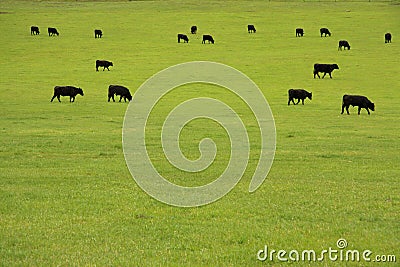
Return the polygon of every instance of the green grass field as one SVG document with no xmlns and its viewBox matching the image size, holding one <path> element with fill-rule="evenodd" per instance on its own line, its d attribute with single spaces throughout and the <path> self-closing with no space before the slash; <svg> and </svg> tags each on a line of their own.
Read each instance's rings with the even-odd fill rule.
<svg viewBox="0 0 400 267">
<path fill-rule="evenodd" d="M 180 1 L 138 1 L 116 2 L 0 1 L 1 59 L 0 78 L 0 266 L 52 266 L 56 265 L 109 266 L 256 266 L 289 264 L 257 260 L 257 252 L 265 247 L 277 250 L 312 250 L 335 249 L 338 238 L 345 238 L 351 250 L 371 250 L 374 255 L 397 255 L 397 263 L 387 263 L 391 267 L 400 263 L 400 174 L 399 103 L 400 5 L 396 2 L 354 2 Z M 133 92 L 156 72 L 175 64 L 198 60 L 219 62 L 231 66 L 246 74 L 259 86 L 269 103 L 275 118 L 277 141 L 275 159 L 267 179 L 257 191 L 248 194 L 248 186 L 257 163 L 257 128 L 251 115 L 242 102 L 218 87 L 207 85 L 184 85 L 165 97 L 152 115 L 148 139 L 150 154 L 159 171 L 175 183 L 190 186 L 206 184 L 216 178 L 226 165 L 229 145 L 226 134 L 218 125 L 202 120 L 189 124 L 182 133 L 183 153 L 194 160 L 198 155 L 197 143 L 203 136 L 211 136 L 220 145 L 217 160 L 209 170 L 190 175 L 178 172 L 166 163 L 159 140 L 160 130 L 165 114 L 179 102 L 197 96 L 215 97 L 235 106 L 248 127 L 253 141 L 250 162 L 243 178 L 231 192 L 215 203 L 197 208 L 177 208 L 158 202 L 139 188 L 128 171 L 122 149 L 122 127 L 127 103 L 107 102 L 108 84 L 123 84 Z M 351 115 L 341 115 L 341 97 L 345 93 L 365 95 L 375 103 L 377 109 L 369 117 L 364 109 L 359 117 L 356 108 L 350 108 Z M 83 88 L 85 95 L 71 104 L 66 96 L 50 104 L 54 85 L 73 85 Z M 313 100 L 297 106 L 287 106 L 288 88 L 302 88 L 313 92 Z M 340 69 L 333 72 L 333 79 L 313 79 L 312 66 L 316 63 L 338 63 Z M 346 266 L 378 266 L 376 262 L 333 262 L 326 259 L 321 262 L 296 262 L 295 265 Z M 111 60 L 115 65 L 108 71 L 95 71 L 95 59 Z M 213 34 L 215 45 L 201 45 L 202 33 Z M 351 51 L 336 51 L 340 39 L 349 40 Z M 190 40 L 188 44 L 177 44 L 176 33 L 188 33 Z M 319 38 L 319 27 L 329 27 L 332 37 Z M 47 27 L 56 27 L 61 34 L 57 37 L 47 37 Z M 30 25 L 40 26 L 41 35 L 30 36 Z M 305 37 L 295 38 L 295 27 L 305 28 Z M 103 39 L 95 39 L 92 32 L 96 28 L 103 29 Z M 389 31 L 393 34 L 392 44 L 384 44 L 384 34 Z M 246 24 L 255 24 L 257 34 L 247 34 Z M 198 34 L 194 36 L 189 33 L 191 24 L 199 26 Z"/>
</svg>

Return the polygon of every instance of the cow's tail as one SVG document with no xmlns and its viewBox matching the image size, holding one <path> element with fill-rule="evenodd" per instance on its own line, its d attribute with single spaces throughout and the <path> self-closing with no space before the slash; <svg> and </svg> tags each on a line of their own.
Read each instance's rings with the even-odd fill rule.
<svg viewBox="0 0 400 267">
<path fill-rule="evenodd" d="M 345 98 L 349 95 L 344 94 L 346 95 L 343 95 L 342 102 L 342 106 L 344 104 L 345 100 Z"/>
</svg>

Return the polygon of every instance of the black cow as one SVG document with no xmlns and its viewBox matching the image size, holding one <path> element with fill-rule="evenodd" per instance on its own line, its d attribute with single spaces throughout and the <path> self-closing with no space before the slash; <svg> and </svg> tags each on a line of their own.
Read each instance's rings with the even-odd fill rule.
<svg viewBox="0 0 400 267">
<path fill-rule="evenodd" d="M 316 63 L 315 65 L 314 63 L 314 71 L 313 69 L 314 79 L 316 75 L 320 78 L 319 73 L 319 72 L 323 72 L 324 74 L 322 78 L 324 78 L 327 73 L 329 74 L 330 78 L 332 78 L 331 74 L 335 69 L 339 69 L 338 65 L 336 64 L 320 64 Z"/>
<path fill-rule="evenodd" d="M 302 37 L 304 34 L 304 30 L 301 28 L 296 28 L 296 37 Z"/>
<path fill-rule="evenodd" d="M 59 34 L 56 28 L 49 27 L 48 30 L 49 37 L 50 36 L 58 35 L 56 36 L 60 35 Z"/>
<path fill-rule="evenodd" d="M 61 102 L 60 100 L 60 96 L 70 96 L 70 102 L 74 102 L 76 95 L 78 94 L 82 96 L 84 95 L 83 90 L 80 88 L 79 88 L 72 86 L 55 86 L 54 89 L 54 94 L 52 98 L 51 97 L 51 102 L 53 102 L 53 100 L 56 96 L 59 102 Z"/>
<path fill-rule="evenodd" d="M 196 34 L 197 32 L 197 26 L 191 26 L 191 34 Z"/>
<path fill-rule="evenodd" d="M 350 46 L 348 42 L 349 41 L 343 40 L 341 40 L 339 41 L 338 50 L 342 50 L 342 48 L 343 46 L 345 51 L 347 47 L 348 50 L 350 50 Z"/>
<path fill-rule="evenodd" d="M 367 111 L 369 116 L 370 114 L 369 109 L 370 109 L 375 112 L 375 106 L 367 97 L 358 95 L 344 95 L 342 101 L 342 110 L 341 114 L 345 113 L 344 112 L 345 107 L 348 115 L 349 115 L 349 106 L 358 106 L 358 115 L 360 115 L 361 108 L 365 108 Z"/>
<path fill-rule="evenodd" d="M 251 32 L 256 33 L 256 30 L 254 25 L 249 25 L 247 26 L 248 32 L 249 33 L 253 33 Z"/>
<path fill-rule="evenodd" d="M 130 101 L 132 100 L 132 96 L 128 88 L 118 85 L 110 85 L 108 89 L 108 101 L 109 103 L 111 98 L 115 103 L 114 95 L 120 96 L 120 99 L 119 101 L 120 103 L 123 97 L 125 102 L 126 102 L 126 100 Z"/>
<path fill-rule="evenodd" d="M 202 43 L 205 44 L 205 41 L 208 41 L 208 43 L 212 42 L 210 43 L 214 44 L 214 40 L 212 36 L 210 35 L 203 35 L 203 38 Z"/>
<path fill-rule="evenodd" d="M 329 36 L 331 36 L 331 34 L 329 30 L 330 29 L 324 28 L 320 28 L 320 34 L 322 38 L 323 33 L 326 38 L 327 34 Z"/>
<path fill-rule="evenodd" d="M 181 38 L 184 42 L 185 44 L 185 42 L 188 43 L 189 41 L 188 37 L 186 36 L 188 35 L 182 34 L 178 34 L 178 43 L 180 43 Z"/>
<path fill-rule="evenodd" d="M 39 35 L 40 31 L 39 33 L 39 27 L 35 26 L 31 26 L 31 35 Z"/>
<path fill-rule="evenodd" d="M 303 89 L 289 89 L 288 91 L 289 101 L 288 99 L 288 104 L 289 106 L 291 101 L 294 105 L 297 105 L 300 101 L 301 100 L 303 105 L 304 105 L 304 101 L 307 97 L 308 98 L 311 100 L 312 100 L 312 93 L 307 91 Z M 296 104 L 293 99 L 297 99 L 298 100 Z"/>
<path fill-rule="evenodd" d="M 391 33 L 386 33 L 385 36 L 385 43 L 391 43 L 392 36 Z"/>
<path fill-rule="evenodd" d="M 95 34 L 95 38 L 101 38 L 103 34 L 102 31 L 103 30 L 95 29 L 94 34 Z"/>
<path fill-rule="evenodd" d="M 103 67 L 103 72 L 105 69 L 106 67 L 109 71 L 109 66 L 113 66 L 113 63 L 109 61 L 103 60 L 96 60 L 96 70 L 97 72 L 99 67 Z"/>
</svg>

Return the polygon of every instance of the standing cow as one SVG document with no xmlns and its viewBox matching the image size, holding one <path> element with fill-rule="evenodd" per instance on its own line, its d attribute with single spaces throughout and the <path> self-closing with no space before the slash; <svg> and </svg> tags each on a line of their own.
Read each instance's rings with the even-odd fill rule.
<svg viewBox="0 0 400 267">
<path fill-rule="evenodd" d="M 79 95 L 83 96 L 84 94 L 82 89 L 72 86 L 55 86 L 54 89 L 54 93 L 52 99 L 51 97 L 51 102 L 53 102 L 53 100 L 56 96 L 59 102 L 61 102 L 60 100 L 60 96 L 69 96 L 70 98 L 70 102 L 74 102 L 76 95 L 80 94 Z"/>
<path fill-rule="evenodd" d="M 348 115 L 349 115 L 349 106 L 358 106 L 358 115 L 360 115 L 360 112 L 362 108 L 366 109 L 368 113 L 369 116 L 370 114 L 369 109 L 370 109 L 375 112 L 375 106 L 367 97 L 358 95 L 344 95 L 342 99 L 342 109 L 341 114 L 345 113 L 344 112 L 345 107 Z"/>
<path fill-rule="evenodd" d="M 210 43 L 214 44 L 214 40 L 212 36 L 210 35 L 203 35 L 203 38 L 202 43 L 205 44 L 205 41 L 208 41 L 208 43 L 212 42 Z"/>
<path fill-rule="evenodd" d="M 94 34 L 95 34 L 95 38 L 101 38 L 103 34 L 102 31 L 103 30 L 95 29 Z"/>
<path fill-rule="evenodd" d="M 49 27 L 48 30 L 48 34 L 49 36 L 53 36 L 57 35 L 58 37 L 59 34 L 56 28 Z"/>
<path fill-rule="evenodd" d="M 294 105 L 297 105 L 300 101 L 301 100 L 303 105 L 304 105 L 304 101 L 307 97 L 308 98 L 311 100 L 312 100 L 312 93 L 307 91 L 303 89 L 289 89 L 288 91 L 289 101 L 288 99 L 288 104 L 289 106 L 291 101 Z M 297 99 L 298 100 L 296 104 L 293 99 Z"/>
<path fill-rule="evenodd" d="M 109 61 L 105 60 L 96 60 L 96 70 L 97 72 L 99 67 L 103 67 L 103 72 L 105 69 L 106 67 L 109 72 L 109 67 L 114 65 L 113 64 L 113 63 Z"/>
<path fill-rule="evenodd" d="M 327 34 L 329 36 L 331 36 L 331 31 L 330 33 L 329 29 L 325 28 L 320 28 L 320 34 L 322 38 L 323 33 L 326 38 Z"/>
<path fill-rule="evenodd" d="M 193 25 L 195 26 L 191 26 L 191 34 L 196 34 L 197 32 L 197 26 Z"/>
<path fill-rule="evenodd" d="M 296 37 L 302 37 L 304 34 L 304 30 L 301 28 L 296 28 Z"/>
<path fill-rule="evenodd" d="M 391 33 L 386 33 L 385 36 L 385 43 L 391 43 L 392 36 Z"/>
<path fill-rule="evenodd" d="M 249 33 L 256 33 L 256 30 L 254 25 L 249 25 L 247 26 L 248 32 Z"/>
<path fill-rule="evenodd" d="M 348 42 L 348 41 L 345 40 L 341 40 L 339 41 L 338 50 L 342 50 L 342 46 L 344 49 L 345 51 L 347 47 L 348 50 L 350 50 L 350 46 Z"/>
<path fill-rule="evenodd" d="M 121 102 L 122 98 L 124 98 L 125 103 L 126 101 L 126 100 L 130 101 L 132 100 L 132 96 L 128 88 L 118 85 L 110 85 L 108 89 L 108 101 L 109 103 L 111 98 L 115 103 L 114 95 L 120 96 L 119 102 Z"/>
<path fill-rule="evenodd" d="M 324 74 L 322 78 L 324 78 L 327 73 L 329 74 L 330 78 L 332 78 L 331 74 L 335 69 L 339 69 L 338 65 L 336 64 L 321 64 L 318 63 L 314 64 L 314 71 L 313 69 L 314 79 L 315 79 L 316 74 L 320 79 L 319 72 L 323 72 Z"/>
<path fill-rule="evenodd" d="M 39 35 L 40 31 L 39 33 L 39 27 L 35 26 L 31 26 L 31 35 Z"/>
<path fill-rule="evenodd" d="M 179 44 L 181 39 L 182 41 L 183 39 L 184 43 L 188 43 L 189 41 L 188 37 L 186 36 L 188 35 L 182 34 L 178 34 L 178 42 Z"/>
</svg>

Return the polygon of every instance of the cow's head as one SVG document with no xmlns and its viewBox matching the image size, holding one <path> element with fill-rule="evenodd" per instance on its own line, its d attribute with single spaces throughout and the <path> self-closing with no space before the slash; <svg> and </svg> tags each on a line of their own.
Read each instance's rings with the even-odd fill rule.
<svg viewBox="0 0 400 267">
<path fill-rule="evenodd" d="M 84 96 L 83 90 L 81 88 L 77 88 L 76 93 L 82 96 Z"/>
<path fill-rule="evenodd" d="M 332 64 L 332 69 L 339 69 L 338 65 L 336 64 Z"/>
<path fill-rule="evenodd" d="M 310 92 L 311 93 L 307 93 L 306 97 L 308 97 L 311 101 L 312 99 L 312 93 Z"/>
<path fill-rule="evenodd" d="M 129 94 L 125 97 L 130 101 L 132 100 L 132 98 L 131 94 Z"/>
<path fill-rule="evenodd" d="M 375 107 L 374 103 L 373 103 L 369 101 L 368 106 L 369 109 L 373 111 L 375 111 Z"/>
<path fill-rule="evenodd" d="M 108 65 L 113 66 L 113 63 L 111 62 L 108 63 L 110 64 Z"/>
</svg>

